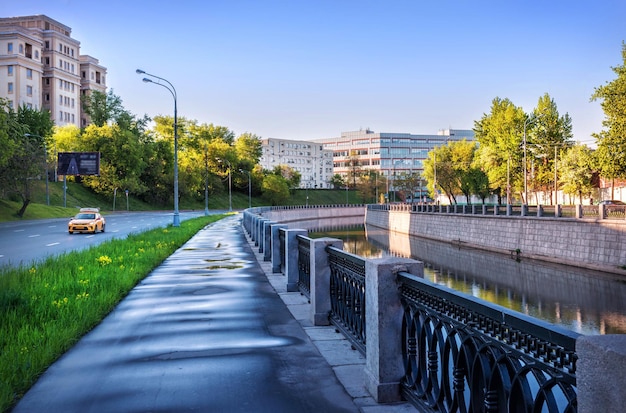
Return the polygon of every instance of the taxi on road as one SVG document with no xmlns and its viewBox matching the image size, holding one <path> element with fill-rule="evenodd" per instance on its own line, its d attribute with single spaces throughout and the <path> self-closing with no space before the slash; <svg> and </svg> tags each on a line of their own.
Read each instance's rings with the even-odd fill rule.
<svg viewBox="0 0 626 413">
<path fill-rule="evenodd" d="M 105 230 L 105 219 L 99 212 L 99 208 L 81 208 L 78 214 L 71 219 L 68 224 L 68 230 L 69 234 L 73 234 L 75 232 L 88 232 L 95 233 L 99 231 L 104 232 Z"/>
</svg>

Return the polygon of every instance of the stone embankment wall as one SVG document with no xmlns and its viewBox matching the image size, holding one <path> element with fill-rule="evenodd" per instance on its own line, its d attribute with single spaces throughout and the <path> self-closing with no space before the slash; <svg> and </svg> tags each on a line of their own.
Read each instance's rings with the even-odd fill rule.
<svg viewBox="0 0 626 413">
<path fill-rule="evenodd" d="M 286 224 L 291 228 L 314 229 L 325 227 L 332 227 L 356 225 L 363 225 L 365 216 L 365 205 L 357 206 L 345 206 L 317 208 L 313 207 L 305 208 L 281 209 L 265 209 L 258 214 L 271 220 L 282 224 Z"/>
<path fill-rule="evenodd" d="M 365 223 L 394 232 L 416 236 L 509 254 L 519 254 L 519 258 L 530 258 L 610 272 L 626 275 L 626 225 L 626 221 L 618 220 L 603 220 L 533 217 L 492 216 L 430 213 L 412 213 L 408 211 L 396 211 L 366 210 Z"/>
</svg>

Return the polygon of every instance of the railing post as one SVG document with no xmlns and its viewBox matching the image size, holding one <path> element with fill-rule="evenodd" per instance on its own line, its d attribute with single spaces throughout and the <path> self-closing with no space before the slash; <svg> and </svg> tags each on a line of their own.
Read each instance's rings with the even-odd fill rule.
<svg viewBox="0 0 626 413">
<path fill-rule="evenodd" d="M 329 325 L 329 314 L 331 309 L 330 294 L 330 268 L 328 254 L 325 247 L 332 246 L 343 250 L 343 241 L 338 239 L 324 237 L 311 240 L 310 247 L 310 270 L 311 284 L 310 288 L 311 310 L 311 320 L 314 326 Z"/>
<path fill-rule="evenodd" d="M 366 358 L 365 373 L 366 387 L 375 400 L 379 403 L 389 403 L 401 400 L 400 383 L 405 374 L 402 356 L 402 322 L 404 310 L 401 302 L 397 279 L 398 272 L 407 272 L 423 278 L 423 262 L 416 261 L 411 259 L 392 257 L 386 257 L 377 259 L 368 259 L 365 264 L 366 306 Z"/>
<path fill-rule="evenodd" d="M 575 207 L 575 217 L 578 219 L 580 219 L 584 217 L 582 205 L 578 204 L 576 204 Z M 602 220 L 602 210 L 600 210 L 600 217 Z"/>
<path fill-rule="evenodd" d="M 264 223 L 262 236 L 263 244 L 263 257 L 264 261 L 271 261 L 271 257 L 272 249 L 271 245 L 272 233 L 271 229 L 272 225 L 278 224 L 277 222 L 268 220 Z"/>
<path fill-rule="evenodd" d="M 542 205 L 538 205 L 537 208 L 537 217 L 543 217 L 544 215 L 544 209 Z"/>
<path fill-rule="evenodd" d="M 272 273 L 279 273 L 281 270 L 281 256 L 279 234 L 279 230 L 282 228 L 287 228 L 287 224 L 275 224 L 271 226 L 271 242 L 270 240 L 271 253 Z"/>
<path fill-rule="evenodd" d="M 626 335 L 598 335 L 596 336 L 582 336 L 576 340 L 576 352 L 578 356 L 576 372 L 578 394 L 577 399 L 579 413 L 606 412 L 620 410 L 619 406 L 626 406 L 626 393 L 623 389 L 626 385 Z"/>
<path fill-rule="evenodd" d="M 557 204 L 556 206 L 555 204 L 555 217 L 562 217 L 562 206 L 561 204 Z"/>
<path fill-rule="evenodd" d="M 528 214 L 528 205 L 524 203 L 524 204 L 521 205 L 521 216 L 527 216 Z"/>
<path fill-rule="evenodd" d="M 285 251 L 281 252 L 285 255 L 285 273 L 287 280 L 287 287 L 286 285 L 287 292 L 295 292 L 299 291 L 298 282 L 299 277 L 298 260 L 299 253 L 297 236 L 300 235 L 306 236 L 308 232 L 304 229 L 287 229 L 285 232 Z"/>
</svg>

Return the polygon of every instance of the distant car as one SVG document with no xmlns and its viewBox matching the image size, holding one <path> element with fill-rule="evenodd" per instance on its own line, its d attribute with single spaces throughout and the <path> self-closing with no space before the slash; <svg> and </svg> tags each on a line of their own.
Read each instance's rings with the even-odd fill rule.
<svg viewBox="0 0 626 413">
<path fill-rule="evenodd" d="M 602 200 L 604 201 L 600 201 L 599 204 L 604 205 L 626 205 L 626 203 L 618 200 Z"/>
<path fill-rule="evenodd" d="M 81 208 L 78 214 L 71 219 L 68 224 L 68 230 L 69 234 L 73 234 L 75 232 L 90 232 L 95 234 L 97 231 L 105 232 L 105 226 L 106 224 L 105 219 L 99 212 L 99 208 Z"/>
</svg>

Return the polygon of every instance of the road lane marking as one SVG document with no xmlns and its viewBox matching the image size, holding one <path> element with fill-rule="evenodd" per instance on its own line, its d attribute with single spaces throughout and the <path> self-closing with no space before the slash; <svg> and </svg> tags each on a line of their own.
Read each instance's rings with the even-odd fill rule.
<svg viewBox="0 0 626 413">
<path fill-rule="evenodd" d="M 33 234 L 35 235 L 30 235 L 28 236 L 29 238 L 38 237 L 41 235 L 39 234 Z"/>
<path fill-rule="evenodd" d="M 55 242 L 53 243 L 47 244 L 46 246 L 48 247 L 57 245 L 61 244 L 59 242 Z"/>
<path fill-rule="evenodd" d="M 14 232 L 22 232 L 26 230 L 23 229 L 18 229 L 16 230 L 12 231 Z"/>
</svg>

